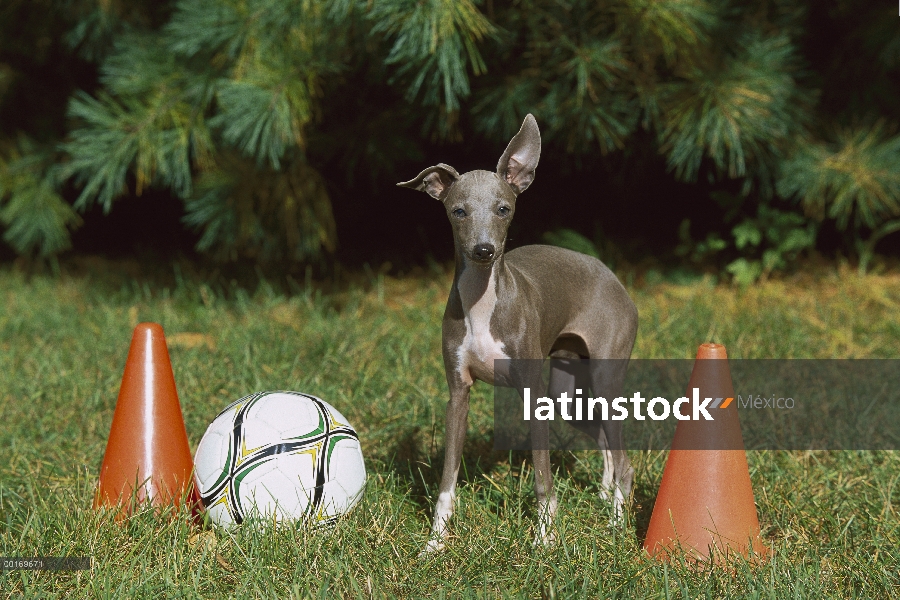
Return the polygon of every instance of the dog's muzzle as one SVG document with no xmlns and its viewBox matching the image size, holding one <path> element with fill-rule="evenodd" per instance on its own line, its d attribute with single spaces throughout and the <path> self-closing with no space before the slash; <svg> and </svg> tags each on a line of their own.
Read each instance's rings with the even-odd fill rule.
<svg viewBox="0 0 900 600">
<path fill-rule="evenodd" d="M 485 263 L 489 262 L 495 257 L 495 247 L 491 244 L 478 244 L 473 249 L 472 256 L 475 261 Z"/>
</svg>

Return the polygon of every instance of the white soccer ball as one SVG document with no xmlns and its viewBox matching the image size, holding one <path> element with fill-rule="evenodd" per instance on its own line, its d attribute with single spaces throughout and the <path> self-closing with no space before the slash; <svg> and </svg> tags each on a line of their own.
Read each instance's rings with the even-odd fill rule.
<svg viewBox="0 0 900 600">
<path fill-rule="evenodd" d="M 212 422 L 201 440 L 194 458 L 196 485 L 212 522 L 224 526 L 255 519 L 284 522 L 303 521 L 318 524 L 330 523 L 350 510 L 362 496 L 366 479 L 365 467 L 357 433 L 339 411 L 319 398 L 299 392 L 269 391 L 249 395 L 230 404 Z"/>
</svg>

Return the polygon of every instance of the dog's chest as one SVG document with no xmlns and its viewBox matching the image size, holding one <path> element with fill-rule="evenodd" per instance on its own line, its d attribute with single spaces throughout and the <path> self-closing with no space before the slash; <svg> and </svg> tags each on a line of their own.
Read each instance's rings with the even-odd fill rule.
<svg viewBox="0 0 900 600">
<path fill-rule="evenodd" d="M 457 352 L 458 372 L 465 383 L 471 384 L 475 378 L 491 384 L 494 384 L 494 360 L 510 359 L 504 349 L 504 344 L 492 336 L 490 329 L 491 320 L 497 305 L 496 281 L 492 275 L 480 296 L 478 292 L 482 287 L 464 272 L 458 282 L 465 318 L 466 333 Z"/>
</svg>

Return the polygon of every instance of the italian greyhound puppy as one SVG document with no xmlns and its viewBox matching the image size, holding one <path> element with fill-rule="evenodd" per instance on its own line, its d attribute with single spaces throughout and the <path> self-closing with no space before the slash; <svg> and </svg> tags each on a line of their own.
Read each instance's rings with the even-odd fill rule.
<svg viewBox="0 0 900 600">
<path fill-rule="evenodd" d="M 540 133 L 534 117 L 530 113 L 500 159 L 495 173 L 478 169 L 462 175 L 444 163 L 423 170 L 415 179 L 397 185 L 423 191 L 443 203 L 452 226 L 455 244 L 455 275 L 442 322 L 442 351 L 450 394 L 446 417 L 446 454 L 431 534 L 423 553 L 442 549 L 454 504 L 456 486 L 466 432 L 470 389 L 475 380 L 532 389 L 532 393 L 543 393 L 539 365 L 546 357 L 565 358 L 622 359 L 611 361 L 590 361 L 588 378 L 595 395 L 611 398 L 618 395 L 637 332 L 637 309 L 620 282 L 602 262 L 586 255 L 553 246 L 531 245 L 506 252 L 507 231 L 516 209 L 517 198 L 533 182 L 541 151 Z M 630 493 L 634 473 L 623 445 L 621 420 L 576 423 L 597 441 L 604 453 L 603 496 L 613 496 L 615 520 L 621 519 L 625 499 Z M 535 489 L 541 519 L 535 543 L 553 543 L 551 527 L 557 507 L 549 456 L 549 422 L 531 419 Z M 551 370 L 548 392 L 573 391 L 577 378 L 569 372 Z M 506 366 L 507 373 L 495 373 L 495 361 Z M 521 361 L 502 359 L 539 359 Z"/>
</svg>

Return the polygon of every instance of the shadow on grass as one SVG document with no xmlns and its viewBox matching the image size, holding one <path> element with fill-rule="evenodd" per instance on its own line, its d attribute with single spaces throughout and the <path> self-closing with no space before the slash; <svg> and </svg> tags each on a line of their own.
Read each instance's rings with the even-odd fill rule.
<svg viewBox="0 0 900 600">
<path fill-rule="evenodd" d="M 439 488 L 446 451 L 442 445 L 434 442 L 432 432 L 417 425 L 405 430 L 384 454 L 390 457 L 383 468 L 396 478 L 397 482 L 408 489 L 408 498 L 418 507 L 427 512 L 432 510 Z M 526 511 L 533 517 L 534 506 L 533 497 L 532 460 L 531 453 L 526 451 L 498 451 L 493 449 L 493 431 L 467 436 L 457 482 L 459 487 L 484 482 L 484 478 L 496 473 L 499 467 L 505 467 L 513 477 L 528 477 L 521 487 Z M 578 469 L 579 459 L 571 452 L 555 451 L 550 454 L 556 479 L 568 479 L 578 487 L 588 490 L 597 497 L 598 505 L 606 501 L 599 499 L 602 476 L 602 461 L 597 469 Z M 631 517 L 639 544 L 643 543 L 655 503 L 659 482 L 644 478 L 636 478 L 632 492 Z"/>
<path fill-rule="evenodd" d="M 633 499 L 631 508 L 636 537 L 639 544 L 643 544 L 646 537 L 649 524 L 655 504 L 659 487 L 658 482 L 651 482 L 645 479 L 642 481 L 635 481 L 633 488 Z"/>
<path fill-rule="evenodd" d="M 396 477 L 398 482 L 408 486 L 410 499 L 418 506 L 429 511 L 432 507 L 440 484 L 446 452 L 444 446 L 434 441 L 432 433 L 418 426 L 414 426 L 405 430 L 400 436 L 396 437 L 393 446 L 384 453 L 389 457 L 384 468 Z M 483 477 L 495 471 L 498 465 L 509 463 L 510 453 L 493 450 L 493 431 L 477 436 L 468 436 L 465 443 L 457 482 L 457 486 L 464 486 L 483 479 Z"/>
</svg>

